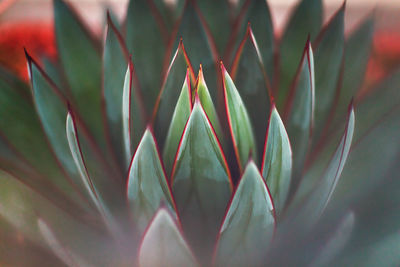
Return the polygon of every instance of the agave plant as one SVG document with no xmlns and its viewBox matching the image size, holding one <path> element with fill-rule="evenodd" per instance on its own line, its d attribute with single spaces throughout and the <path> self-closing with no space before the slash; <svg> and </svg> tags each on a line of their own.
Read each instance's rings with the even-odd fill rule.
<svg viewBox="0 0 400 267">
<path fill-rule="evenodd" d="M 391 216 L 386 222 L 393 222 L 386 232 L 366 244 L 363 224 L 355 231 L 356 222 L 364 220 L 373 208 L 365 210 L 365 204 L 371 196 L 378 196 L 377 185 L 383 176 L 393 177 L 400 150 L 398 113 L 400 76 L 396 74 L 369 94 L 359 94 L 369 54 L 373 29 L 373 15 L 367 17 L 348 38 L 344 37 L 345 3 L 323 27 L 322 0 L 303 0 L 295 7 L 283 33 L 278 38 L 274 31 L 268 4 L 263 0 L 239 1 L 235 4 L 224 0 L 177 1 L 173 7 L 160 0 L 130 0 L 125 21 L 121 23 L 108 11 L 103 47 L 98 37 L 93 37 L 70 6 L 62 0 L 54 0 L 54 21 L 58 52 L 58 62 L 33 58 L 25 50 L 31 87 L 1 68 L 0 127 L 0 191 L 0 264 L 35 266 L 186 266 L 349 265 L 381 263 L 383 254 L 388 265 L 398 263 L 399 233 L 391 235 L 399 224 Z M 366 256 L 359 251 L 366 248 L 373 252 Z M 385 252 L 388 248 L 395 252 L 390 258 Z M 367 220 L 372 225 L 380 225 L 378 221 Z"/>
</svg>

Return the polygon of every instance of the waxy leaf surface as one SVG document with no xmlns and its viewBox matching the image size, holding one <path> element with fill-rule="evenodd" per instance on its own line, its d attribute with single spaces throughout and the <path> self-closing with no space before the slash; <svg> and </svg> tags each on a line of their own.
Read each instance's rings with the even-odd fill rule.
<svg viewBox="0 0 400 267">
<path fill-rule="evenodd" d="M 275 214 L 272 199 L 269 193 L 266 185 L 254 162 L 250 161 L 246 168 L 237 188 L 230 205 L 221 228 L 215 256 L 215 260 L 216 266 L 241 266 L 248 265 L 252 266 L 257 263 L 260 263 L 266 253 L 268 246 L 272 239 L 275 229 Z"/>
<path fill-rule="evenodd" d="M 186 124 L 191 112 L 192 108 L 191 90 L 190 83 L 189 71 L 188 69 L 182 88 L 181 92 L 172 117 L 171 123 L 169 127 L 163 152 L 163 158 L 167 174 L 170 175 L 172 170 L 176 153 Z"/>
<path fill-rule="evenodd" d="M 249 113 L 252 125 L 254 126 L 257 147 L 261 147 L 264 142 L 265 133 L 267 128 L 267 123 L 269 114 L 271 107 L 271 100 L 269 96 L 269 83 L 264 68 L 258 44 L 253 34 L 251 27 L 248 26 L 246 34 L 237 52 L 232 69 L 232 78 Z M 261 159 L 261 154 L 256 156 Z M 260 150 L 259 153 L 263 153 Z"/>
<path fill-rule="evenodd" d="M 274 202 L 276 210 L 278 214 L 283 210 L 289 191 L 291 185 L 292 165 L 292 152 L 288 136 L 286 132 L 285 128 L 276 108 L 273 107 L 270 115 L 268 131 L 266 136 L 264 153 L 261 173 L 267 184 Z"/>
<path fill-rule="evenodd" d="M 178 151 L 172 175 L 172 188 L 178 210 L 184 231 L 187 235 L 192 247 L 198 251 L 202 259 L 206 259 L 204 256 L 210 257 L 211 250 L 213 244 L 227 204 L 231 194 L 232 188 L 229 170 L 220 145 L 209 121 L 198 99 L 197 99 L 185 129 L 183 135 Z"/>
<path fill-rule="evenodd" d="M 128 176 L 127 192 L 127 196 L 130 208 L 132 212 L 134 221 L 140 232 L 144 231 L 151 219 L 155 214 L 161 204 L 167 205 L 170 210 L 174 212 L 173 202 L 170 190 L 168 186 L 166 177 L 159 156 L 154 138 L 150 130 L 148 128 L 144 134 L 131 163 Z"/>
<path fill-rule="evenodd" d="M 290 92 L 290 83 L 296 75 L 296 69 L 301 59 L 304 46 L 308 35 L 310 35 L 310 39 L 314 40 L 320 31 L 323 19 L 323 13 L 322 0 L 302 0 L 294 10 L 291 16 L 284 32 L 279 46 L 280 50 L 280 68 L 279 87 L 276 102 L 279 110 L 283 110 L 285 102 Z"/>
<path fill-rule="evenodd" d="M 165 208 L 161 208 L 156 214 L 149 227 L 145 233 L 140 247 L 138 259 L 139 265 L 141 267 L 145 267 L 149 266 L 156 267 L 169 266 L 167 267 L 180 266 L 185 266 L 190 267 L 199 265 L 194 257 L 174 220 Z"/>
<path fill-rule="evenodd" d="M 163 85 L 161 90 L 153 113 L 154 127 L 156 138 L 161 147 L 163 147 L 168 129 L 173 116 L 175 106 L 179 98 L 181 87 L 182 89 L 182 84 L 185 79 L 185 74 L 188 68 L 189 68 L 191 80 L 194 81 L 194 75 L 188 58 L 182 42 L 181 41 L 170 64 L 167 72 L 165 76 Z"/>
<path fill-rule="evenodd" d="M 135 65 L 145 104 L 148 112 L 150 112 L 156 101 L 160 89 L 163 64 L 166 48 L 163 32 L 164 32 L 163 25 L 158 22 L 153 13 L 151 7 L 151 1 L 135 0 L 130 0 L 128 8 L 126 22 L 126 42 L 130 53 L 132 53 L 132 59 Z"/>
<path fill-rule="evenodd" d="M 293 151 L 293 166 L 294 188 L 296 188 L 301 177 L 304 166 L 311 143 L 311 138 L 314 116 L 315 89 L 314 72 L 314 65 L 313 54 L 311 44 L 307 42 L 299 68 L 295 83 L 293 85 L 291 94 L 290 92 L 289 102 L 286 106 L 287 120 L 287 130 Z"/>
<path fill-rule="evenodd" d="M 228 73 L 221 63 L 221 68 L 223 79 L 224 88 L 225 104 L 228 119 L 236 155 L 240 170 L 242 171 L 250 156 L 253 156 L 254 160 L 257 156 L 257 147 L 249 115 L 239 93 L 239 92 Z"/>
<path fill-rule="evenodd" d="M 316 141 L 320 138 L 331 112 L 335 99 L 337 96 L 337 89 L 339 85 L 339 80 L 343 58 L 344 46 L 344 13 L 345 5 L 343 5 L 332 18 L 329 24 L 324 27 L 326 27 L 318 38 L 314 56 L 316 69 L 315 67 L 315 125 L 313 133 L 313 140 Z"/>
<path fill-rule="evenodd" d="M 73 101 L 82 117 L 97 141 L 105 152 L 104 124 L 102 120 L 101 97 L 101 56 L 98 42 L 89 33 L 72 9 L 62 0 L 54 0 L 54 5 L 55 31 L 59 56 L 68 81 L 70 91 Z"/>
</svg>

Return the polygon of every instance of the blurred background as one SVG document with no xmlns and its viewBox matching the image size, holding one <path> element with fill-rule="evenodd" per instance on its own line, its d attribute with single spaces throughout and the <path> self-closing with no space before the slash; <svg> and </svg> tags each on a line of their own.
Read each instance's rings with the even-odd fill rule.
<svg viewBox="0 0 400 267">
<path fill-rule="evenodd" d="M 44 53 L 50 58 L 56 56 L 52 24 L 52 0 L 0 0 L 0 64 L 5 65 L 27 79 L 25 59 L 21 49 L 25 46 L 32 53 Z M 366 78 L 369 79 L 369 84 L 376 82 L 400 64 L 400 0 L 347 0 L 346 7 L 345 29 L 348 34 L 365 17 L 372 12 L 376 19 L 372 57 L 368 66 Z M 125 16 L 125 11 L 129 0 L 69 0 L 86 23 L 97 36 L 101 37 L 105 19 L 105 9 L 111 9 L 121 21 Z M 273 18 L 277 38 L 285 26 L 289 13 L 298 0 L 268 0 Z M 325 20 L 329 19 L 332 14 L 342 5 L 343 0 L 324 0 Z M 165 0 L 173 5 L 175 0 Z"/>
</svg>

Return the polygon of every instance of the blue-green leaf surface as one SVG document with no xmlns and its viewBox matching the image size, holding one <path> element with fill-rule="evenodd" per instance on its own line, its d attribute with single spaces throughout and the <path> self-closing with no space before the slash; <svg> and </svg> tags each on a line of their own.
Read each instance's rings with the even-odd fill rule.
<svg viewBox="0 0 400 267">
<path fill-rule="evenodd" d="M 207 259 L 210 255 L 212 246 L 216 237 L 221 220 L 232 191 L 230 173 L 223 152 L 213 129 L 207 118 L 198 98 L 197 98 L 183 134 L 182 139 L 177 154 L 176 161 L 174 165 L 172 177 L 172 189 L 184 231 L 188 238 L 189 242 L 192 246 L 199 254 L 201 259 Z"/>
<path fill-rule="evenodd" d="M 256 142 L 249 115 L 240 95 L 238 90 L 232 80 L 222 63 L 221 64 L 221 70 L 223 78 L 224 89 L 225 105 L 234 147 L 236 156 L 241 172 L 251 155 L 254 160 L 257 156 Z"/>
<path fill-rule="evenodd" d="M 273 198 L 276 211 L 279 215 L 284 208 L 291 184 L 292 166 L 292 151 L 288 136 L 286 132 L 285 128 L 276 108 L 275 106 L 271 110 L 268 129 L 265 142 L 265 146 L 261 173 L 267 184 Z"/>
<path fill-rule="evenodd" d="M 183 84 L 181 92 L 175 107 L 170 126 L 169 127 L 163 152 L 163 159 L 167 175 L 171 174 L 172 169 L 180 140 L 181 140 L 184 129 L 191 112 L 192 108 L 192 102 L 190 80 L 189 74 L 189 70 L 187 70 L 186 77 Z"/>
<path fill-rule="evenodd" d="M 165 204 L 170 210 L 174 212 L 174 206 L 171 194 L 164 171 L 162 164 L 160 160 L 154 137 L 149 129 L 147 129 L 144 134 L 135 153 L 131 163 L 128 175 L 127 190 L 127 196 L 135 224 L 140 232 L 144 231 L 160 206 L 160 204 Z"/>
<path fill-rule="evenodd" d="M 275 214 L 273 202 L 266 185 L 254 162 L 250 161 L 247 166 L 237 188 L 223 222 L 218 240 L 215 261 L 216 266 L 243 266 L 247 265 L 252 266 L 259 264 L 265 255 L 268 247 L 273 237 L 275 229 Z"/>
<path fill-rule="evenodd" d="M 199 265 L 185 240 L 182 235 L 175 221 L 165 208 L 159 209 L 144 235 L 140 248 L 138 258 L 139 266 L 144 267 L 153 266 L 151 267 L 172 266 L 185 266 L 190 267 Z"/>
</svg>

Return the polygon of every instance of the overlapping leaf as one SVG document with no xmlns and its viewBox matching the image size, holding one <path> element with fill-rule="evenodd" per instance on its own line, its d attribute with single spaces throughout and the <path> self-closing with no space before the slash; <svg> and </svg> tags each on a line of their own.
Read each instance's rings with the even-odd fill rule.
<svg viewBox="0 0 400 267">
<path fill-rule="evenodd" d="M 158 20 L 153 11 L 154 5 L 153 1 L 130 0 L 127 13 L 126 24 L 126 42 L 130 53 L 132 53 L 132 58 L 136 68 L 139 81 L 143 95 L 147 111 L 150 112 L 156 101 L 161 83 L 161 78 L 164 56 L 166 50 L 166 46 L 164 37 L 165 31 L 163 22 Z"/>
<path fill-rule="evenodd" d="M 264 141 L 265 134 L 267 127 L 267 123 L 269 112 L 271 108 L 271 104 L 269 83 L 264 68 L 258 44 L 253 34 L 251 26 L 249 24 L 245 35 L 238 49 L 232 68 L 232 78 L 239 91 L 244 103 L 247 108 L 255 133 L 257 147 L 261 147 Z M 261 154 L 256 156 L 260 158 Z M 263 153 L 260 150 L 259 153 Z"/>
<path fill-rule="evenodd" d="M 220 141 L 223 141 L 223 137 L 221 125 L 218 116 L 215 106 L 210 94 L 206 83 L 204 77 L 202 69 L 202 68 L 201 64 L 200 67 L 197 79 L 197 85 L 196 90 L 195 90 L 199 98 L 201 104 L 210 121 L 211 124 L 215 130 L 216 134 Z"/>
<path fill-rule="evenodd" d="M 190 75 L 192 82 L 194 79 L 194 74 L 189 60 L 182 42 L 180 42 L 178 47 L 166 73 L 163 85 L 159 94 L 153 114 L 154 128 L 156 137 L 161 147 L 163 147 L 170 122 L 173 116 L 175 106 L 178 100 L 182 83 L 185 79 L 185 74 L 188 67 L 189 69 Z"/>
<path fill-rule="evenodd" d="M 289 191 L 291 185 L 292 165 L 292 150 L 290 144 L 289 139 L 282 121 L 275 106 L 271 110 L 268 129 L 265 142 L 265 146 L 261 173 L 267 184 L 274 202 L 277 213 L 280 214 L 284 207 Z"/>
<path fill-rule="evenodd" d="M 262 0 L 252 0 L 246 2 L 243 7 L 245 12 L 240 16 L 238 32 L 237 33 L 237 37 L 241 38 L 246 35 L 247 28 L 247 23 L 251 24 L 254 34 L 257 39 L 259 56 L 265 68 L 269 78 L 272 79 L 274 72 L 274 65 L 273 58 L 275 46 L 274 34 L 272 21 L 270 12 L 269 7 L 266 1 Z M 234 43 L 234 51 L 238 50 L 240 43 L 240 39 L 236 39 L 238 40 Z"/>
<path fill-rule="evenodd" d="M 183 237 L 178 227 L 171 216 L 165 208 L 161 208 L 156 214 L 149 227 L 145 233 L 140 247 L 138 259 L 139 266 L 143 267 L 150 266 L 158 267 L 165 266 L 199 266 L 190 249 Z"/>
<path fill-rule="evenodd" d="M 210 248 L 214 242 L 225 209 L 231 194 L 232 187 L 231 183 L 229 170 L 220 145 L 213 129 L 207 118 L 198 98 L 197 98 L 183 134 L 182 139 L 177 154 L 176 161 L 174 165 L 172 177 L 172 188 L 178 210 L 184 230 L 193 248 L 197 250 L 205 261 L 210 256 Z"/>
<path fill-rule="evenodd" d="M 313 135 L 313 140 L 316 141 L 320 138 L 324 128 L 330 115 L 331 110 L 334 104 L 334 101 L 337 96 L 337 89 L 339 86 L 339 79 L 343 59 L 344 45 L 344 20 L 345 2 L 343 5 L 332 18 L 330 22 L 325 27 L 318 38 L 314 57 L 316 66 L 324 66 L 315 68 L 315 125 Z"/>
<path fill-rule="evenodd" d="M 241 266 L 248 265 L 252 266 L 260 263 L 265 255 L 269 244 L 271 242 L 275 229 L 275 214 L 273 202 L 266 185 L 254 162 L 250 161 L 246 168 L 237 188 L 230 205 L 221 228 L 215 256 L 215 262 L 216 266 Z"/>
<path fill-rule="evenodd" d="M 186 77 L 184 81 L 180 95 L 176 105 L 168 131 L 164 148 L 163 154 L 163 158 L 167 174 L 171 174 L 172 169 L 174 162 L 175 157 L 178 147 L 180 141 L 186 124 L 191 112 L 192 108 L 192 102 L 190 80 L 189 74 L 189 70 L 187 70 Z"/>
<path fill-rule="evenodd" d="M 128 175 L 127 190 L 127 196 L 133 216 L 135 222 L 139 231 L 144 231 L 151 219 L 159 208 L 160 204 L 165 204 L 170 210 L 174 212 L 174 206 L 171 194 L 158 152 L 155 141 L 150 129 L 147 129 L 144 134 L 136 151 L 131 163 Z"/>
<path fill-rule="evenodd" d="M 311 138 L 314 116 L 315 89 L 314 72 L 314 63 L 313 54 L 310 42 L 307 41 L 299 68 L 293 84 L 291 90 L 286 106 L 286 124 L 289 137 L 293 151 L 293 168 L 294 184 L 292 189 L 296 188 L 301 177 L 304 166 L 311 143 Z"/>
<path fill-rule="evenodd" d="M 198 66 L 202 64 L 204 74 L 207 78 L 209 88 L 212 99 L 219 104 L 222 96 L 217 89 L 218 88 L 217 77 L 217 61 L 218 57 L 213 39 L 205 26 L 205 23 L 196 4 L 196 1 L 187 1 L 185 7 L 184 12 L 181 18 L 173 48 L 178 48 L 181 38 L 183 38 L 186 50 L 188 53 L 193 66 Z"/>
<path fill-rule="evenodd" d="M 70 87 L 70 92 L 78 111 L 94 136 L 96 140 L 102 147 L 103 151 L 105 151 L 104 125 L 100 114 L 102 114 L 101 105 L 101 58 L 99 44 L 89 33 L 77 16 L 63 0 L 54 0 L 54 5 L 55 31 L 60 59 Z"/>
<path fill-rule="evenodd" d="M 235 151 L 236 156 L 240 170 L 242 170 L 251 155 L 254 160 L 257 156 L 256 142 L 249 115 L 245 106 L 235 85 L 222 63 L 221 64 L 221 69 L 223 78 L 225 102 L 225 105 Z"/>
<path fill-rule="evenodd" d="M 309 34 L 311 41 L 315 39 L 321 28 L 323 19 L 323 15 L 322 0 L 302 0 L 294 10 L 286 27 L 279 45 L 280 53 L 279 76 L 279 88 L 276 99 L 276 103 L 279 110 L 283 110 L 283 106 L 290 92 L 290 83 L 295 76 L 298 63 L 301 59 L 303 48 Z"/>
</svg>

